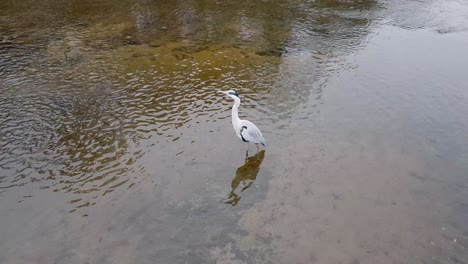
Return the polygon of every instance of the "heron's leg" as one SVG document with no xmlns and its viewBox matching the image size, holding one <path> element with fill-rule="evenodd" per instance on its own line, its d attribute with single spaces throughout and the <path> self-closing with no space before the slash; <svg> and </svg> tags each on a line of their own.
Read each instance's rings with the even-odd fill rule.
<svg viewBox="0 0 468 264">
<path fill-rule="evenodd" d="M 249 148 L 248 150 L 248 145 L 249 144 L 245 143 L 246 149 L 246 159 L 248 156 L 248 152 Z"/>
<path fill-rule="evenodd" d="M 259 144 L 256 144 L 257 154 L 259 153 Z"/>
</svg>

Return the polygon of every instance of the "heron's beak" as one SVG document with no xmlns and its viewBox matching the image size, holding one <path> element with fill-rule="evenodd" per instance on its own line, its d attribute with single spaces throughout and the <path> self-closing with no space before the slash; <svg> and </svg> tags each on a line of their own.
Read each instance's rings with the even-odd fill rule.
<svg viewBox="0 0 468 264">
<path fill-rule="evenodd" d="M 228 92 L 224 91 L 219 90 L 218 92 L 220 93 L 227 94 L 227 93 Z"/>
</svg>

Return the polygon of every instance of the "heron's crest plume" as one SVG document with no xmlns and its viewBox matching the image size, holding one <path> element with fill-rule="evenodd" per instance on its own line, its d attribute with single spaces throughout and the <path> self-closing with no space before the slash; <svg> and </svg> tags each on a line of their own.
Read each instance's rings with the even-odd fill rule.
<svg viewBox="0 0 468 264">
<path fill-rule="evenodd" d="M 227 93 L 231 95 L 233 95 L 239 97 L 239 95 L 236 91 L 232 90 L 229 90 Z"/>
</svg>

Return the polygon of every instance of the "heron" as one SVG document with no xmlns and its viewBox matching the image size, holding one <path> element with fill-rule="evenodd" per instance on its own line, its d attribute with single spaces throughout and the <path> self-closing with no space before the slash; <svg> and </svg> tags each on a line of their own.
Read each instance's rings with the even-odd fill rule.
<svg viewBox="0 0 468 264">
<path fill-rule="evenodd" d="M 233 90 L 227 91 L 218 91 L 227 95 L 235 101 L 232 108 L 232 124 L 235 132 L 239 139 L 245 142 L 246 148 L 246 156 L 248 156 L 248 149 L 249 151 L 248 143 L 255 144 L 257 149 L 257 153 L 259 153 L 259 144 L 265 146 L 266 142 L 259 128 L 253 123 L 247 120 L 242 120 L 239 118 L 238 111 L 241 101 L 238 93 Z"/>
</svg>

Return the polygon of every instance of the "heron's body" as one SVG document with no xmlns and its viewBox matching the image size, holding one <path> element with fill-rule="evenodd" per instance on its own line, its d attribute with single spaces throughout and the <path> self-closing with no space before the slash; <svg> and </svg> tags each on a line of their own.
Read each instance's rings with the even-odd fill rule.
<svg viewBox="0 0 468 264">
<path fill-rule="evenodd" d="M 232 123 L 234 130 L 236 134 L 239 138 L 241 140 L 247 144 L 248 143 L 256 144 L 257 148 L 257 153 L 259 149 L 258 144 L 266 145 L 266 143 L 264 138 L 261 132 L 257 126 L 251 122 L 247 120 L 241 120 L 238 115 L 238 111 L 240 104 L 240 99 L 237 93 L 231 90 L 225 93 L 230 97 L 234 99 L 234 104 L 232 108 Z M 248 153 L 248 147 L 246 144 L 247 148 Z"/>
</svg>

